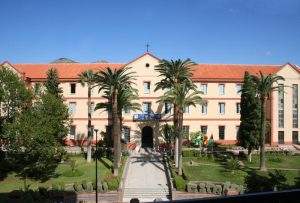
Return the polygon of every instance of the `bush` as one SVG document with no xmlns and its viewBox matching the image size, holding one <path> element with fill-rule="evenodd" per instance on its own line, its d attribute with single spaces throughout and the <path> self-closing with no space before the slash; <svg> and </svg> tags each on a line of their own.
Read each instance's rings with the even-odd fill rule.
<svg viewBox="0 0 300 203">
<path fill-rule="evenodd" d="M 268 159 L 270 162 L 281 163 L 282 161 L 282 157 L 275 155 L 271 155 Z"/>
<path fill-rule="evenodd" d="M 81 184 L 83 189 L 83 190 L 87 190 L 87 181 L 85 180 L 83 180 Z"/>
<path fill-rule="evenodd" d="M 78 177 L 83 175 L 84 173 L 84 172 L 78 169 L 73 170 L 75 171 L 69 169 L 67 170 L 65 170 L 62 174 L 62 176 L 67 177 Z"/>
<path fill-rule="evenodd" d="M 63 182 L 61 182 L 57 185 L 59 185 L 59 190 L 64 191 L 65 191 L 65 183 Z"/>
<path fill-rule="evenodd" d="M 98 180 L 98 184 L 97 187 L 98 187 L 97 191 L 99 192 L 103 192 L 103 189 L 102 184 L 100 180 Z M 94 180 L 93 184 L 92 182 L 93 188 L 95 191 L 96 189 L 96 181 Z"/>
<path fill-rule="evenodd" d="M 108 191 L 108 186 L 107 182 L 103 182 L 102 188 L 103 186 L 103 191 L 106 192 Z"/>
<path fill-rule="evenodd" d="M 93 192 L 93 187 L 92 182 L 91 184 L 90 182 L 86 184 L 86 188 L 85 191 L 88 192 Z"/>
<path fill-rule="evenodd" d="M 75 191 L 78 192 L 82 192 L 83 190 L 82 185 L 77 183 L 76 181 L 73 186 Z"/>
<path fill-rule="evenodd" d="M 206 184 L 201 182 L 198 184 L 198 191 L 201 193 L 206 193 L 207 192 L 206 189 Z"/>
<path fill-rule="evenodd" d="M 44 187 L 38 187 L 38 190 L 41 195 L 45 197 L 48 197 L 48 189 Z"/>
<path fill-rule="evenodd" d="M 59 184 L 57 183 L 52 183 L 52 190 L 57 191 L 61 190 L 60 189 Z"/>
<path fill-rule="evenodd" d="M 266 173 L 257 171 L 258 172 L 252 172 L 248 174 L 245 178 L 245 182 L 247 189 L 248 192 L 257 192 L 272 191 L 272 186 Z"/>
<path fill-rule="evenodd" d="M 209 194 L 213 193 L 214 184 L 209 182 L 207 182 L 206 185 L 206 189 L 207 193 L 211 193 Z"/>
<path fill-rule="evenodd" d="M 214 185 L 213 189 L 213 193 L 217 195 L 221 195 L 222 193 L 222 186 L 220 185 L 216 185 L 218 184 Z"/>
<path fill-rule="evenodd" d="M 192 184 L 191 182 L 187 184 L 187 191 L 190 192 L 194 193 L 198 192 L 198 188 L 197 184 L 193 183 Z"/>
<path fill-rule="evenodd" d="M 110 190 L 117 190 L 119 187 L 119 182 L 117 178 L 111 178 L 111 179 L 107 181 L 109 191 Z"/>
<path fill-rule="evenodd" d="M 231 157 L 231 158 L 226 161 L 226 168 L 233 173 L 240 168 L 240 165 L 238 160 L 234 158 Z"/>
<path fill-rule="evenodd" d="M 14 190 L 10 192 L 9 195 L 10 198 L 17 199 L 22 197 L 24 193 L 22 190 Z"/>
</svg>

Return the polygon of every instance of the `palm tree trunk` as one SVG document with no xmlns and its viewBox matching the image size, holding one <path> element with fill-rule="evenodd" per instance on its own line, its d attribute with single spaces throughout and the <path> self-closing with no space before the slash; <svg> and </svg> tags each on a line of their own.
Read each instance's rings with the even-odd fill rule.
<svg viewBox="0 0 300 203">
<path fill-rule="evenodd" d="M 265 143 L 266 125 L 266 114 L 265 109 L 266 101 L 265 97 L 262 97 L 261 102 L 261 129 L 260 146 L 260 170 L 262 171 L 266 171 L 265 158 Z"/>
<path fill-rule="evenodd" d="M 87 162 L 90 163 L 91 161 L 91 146 L 93 134 L 91 127 L 91 88 L 89 84 L 88 87 L 88 138 L 87 155 Z"/>
<path fill-rule="evenodd" d="M 178 125 L 178 110 L 179 110 L 177 105 L 175 103 L 174 105 L 173 121 L 174 128 L 175 138 L 175 154 L 174 159 L 175 163 L 175 167 L 178 168 L 178 136 L 179 132 Z"/>
<path fill-rule="evenodd" d="M 116 88 L 113 92 L 112 97 L 112 131 L 114 146 L 114 161 L 113 165 L 114 169 L 114 176 L 118 176 L 118 171 L 119 153 L 118 154 L 119 147 L 119 134 L 118 136 L 120 129 L 119 131 L 120 126 L 119 121 L 117 103 L 117 97 L 118 91 Z"/>
<path fill-rule="evenodd" d="M 122 152 L 121 154 L 122 150 L 121 142 L 122 126 L 122 113 L 120 113 L 118 118 L 119 120 L 119 130 L 118 134 L 119 136 L 118 143 L 119 141 L 118 146 L 118 167 L 122 166 L 121 165 L 121 160 Z"/>
<path fill-rule="evenodd" d="M 178 134 L 179 132 L 178 141 L 179 141 L 178 146 L 178 175 L 182 175 L 182 135 L 183 119 L 183 114 L 182 110 L 179 110 L 178 129 L 179 129 Z"/>
</svg>

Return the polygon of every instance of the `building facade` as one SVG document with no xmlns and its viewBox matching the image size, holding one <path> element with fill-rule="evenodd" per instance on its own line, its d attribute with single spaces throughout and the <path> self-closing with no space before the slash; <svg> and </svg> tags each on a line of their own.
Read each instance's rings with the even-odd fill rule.
<svg viewBox="0 0 300 203">
<path fill-rule="evenodd" d="M 209 137 L 212 135 L 217 142 L 224 144 L 235 144 L 238 131 L 240 122 L 240 90 L 242 86 L 243 77 L 246 70 L 251 74 L 257 74 L 261 71 L 264 74 L 276 74 L 284 77 L 286 81 L 281 81 L 281 91 L 273 92 L 267 103 L 267 116 L 270 126 L 266 141 L 270 145 L 299 143 L 299 109 L 298 111 L 300 76 L 299 67 L 288 63 L 283 65 L 242 65 L 220 64 L 197 64 L 193 69 L 193 79 L 198 88 L 203 92 L 202 98 L 207 101 L 207 105 L 199 105 L 185 109 L 183 125 L 183 129 L 187 134 L 192 132 L 201 131 Z M 33 64 L 11 64 L 5 61 L 3 65 L 11 68 L 16 72 L 31 86 L 45 81 L 47 69 L 56 68 L 59 74 L 64 99 L 69 108 L 72 119 L 72 124 L 70 128 L 70 132 L 67 139 L 67 143 L 71 144 L 75 140 L 81 140 L 85 138 L 87 134 L 87 114 L 88 110 L 87 101 L 87 88 L 80 85 L 78 75 L 85 70 L 89 69 L 96 71 L 109 67 L 114 68 L 131 67 L 134 72 L 136 77 L 135 86 L 138 90 L 139 94 L 138 102 L 142 105 L 142 110 L 138 112 L 131 112 L 124 110 L 123 117 L 124 125 L 122 138 L 128 142 L 135 143 L 139 146 L 156 146 L 164 140 L 161 136 L 161 126 L 166 123 L 172 124 L 172 111 L 169 104 L 158 103 L 158 97 L 164 93 L 160 90 L 155 92 L 155 83 L 161 80 L 154 68 L 159 63 L 160 59 L 149 53 L 146 53 L 126 64 L 100 63 L 83 64 L 75 63 Z M 93 127 L 99 129 L 99 132 L 106 132 L 109 128 L 110 119 L 106 111 L 102 110 L 97 110 L 92 113 L 92 123 Z M 92 106 L 105 101 L 96 87 L 92 92 Z"/>
</svg>

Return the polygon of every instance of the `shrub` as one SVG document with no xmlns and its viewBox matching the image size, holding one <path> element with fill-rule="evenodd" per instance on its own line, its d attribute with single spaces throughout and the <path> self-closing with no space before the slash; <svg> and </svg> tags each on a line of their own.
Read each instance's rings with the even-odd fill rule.
<svg viewBox="0 0 300 203">
<path fill-rule="evenodd" d="M 204 183 L 199 183 L 198 186 L 198 191 L 201 193 L 206 193 L 207 192 L 206 189 L 206 184 Z"/>
<path fill-rule="evenodd" d="M 209 182 L 207 182 L 206 185 L 206 189 L 207 193 L 213 193 L 213 190 L 214 184 L 213 184 Z"/>
<path fill-rule="evenodd" d="M 216 185 L 218 184 L 214 185 L 213 189 L 213 193 L 217 195 L 221 195 L 222 193 L 222 186 L 220 185 Z"/>
<path fill-rule="evenodd" d="M 93 192 L 93 187 L 92 182 L 91 184 L 90 182 L 86 184 L 86 188 L 85 191 L 88 192 Z"/>
<path fill-rule="evenodd" d="M 190 192 L 194 193 L 198 192 L 198 189 L 197 184 L 193 183 L 192 184 L 191 182 L 187 184 L 187 191 Z"/>
<path fill-rule="evenodd" d="M 23 196 L 24 193 L 23 190 L 14 190 L 10 192 L 9 195 L 10 198 L 17 199 Z"/>
<path fill-rule="evenodd" d="M 113 178 L 107 181 L 109 191 L 110 190 L 117 190 L 119 186 L 119 182 L 117 178 Z"/>
<path fill-rule="evenodd" d="M 106 192 L 108 191 L 108 186 L 107 182 L 103 182 L 102 187 L 103 187 L 103 191 Z"/>
<path fill-rule="evenodd" d="M 45 197 L 48 197 L 48 189 L 44 187 L 38 187 L 38 190 L 41 195 Z"/>
<path fill-rule="evenodd" d="M 87 181 L 85 180 L 83 180 L 81 184 L 83 189 L 83 190 L 87 190 Z"/>
<path fill-rule="evenodd" d="M 231 158 L 226 161 L 226 168 L 233 173 L 240 168 L 240 165 L 238 160 L 234 158 L 231 157 Z"/>
<path fill-rule="evenodd" d="M 84 173 L 84 172 L 78 169 L 73 170 L 75 171 L 69 169 L 67 170 L 65 170 L 62 174 L 62 176 L 67 177 L 78 177 L 83 175 Z"/>
<path fill-rule="evenodd" d="M 252 172 L 248 174 L 245 178 L 245 182 L 247 189 L 248 192 L 257 192 L 272 191 L 272 186 L 266 173 L 257 171 L 258 172 Z"/>
<path fill-rule="evenodd" d="M 281 163 L 282 161 L 282 157 L 275 155 L 271 155 L 268 159 L 270 162 Z"/>
<path fill-rule="evenodd" d="M 82 192 L 83 188 L 82 190 L 82 185 L 77 183 L 76 181 L 73 186 L 75 191 L 78 192 Z"/>
<path fill-rule="evenodd" d="M 65 191 L 65 183 L 64 182 L 60 182 L 59 184 L 58 182 L 59 188 L 59 190 L 64 191 Z"/>
</svg>

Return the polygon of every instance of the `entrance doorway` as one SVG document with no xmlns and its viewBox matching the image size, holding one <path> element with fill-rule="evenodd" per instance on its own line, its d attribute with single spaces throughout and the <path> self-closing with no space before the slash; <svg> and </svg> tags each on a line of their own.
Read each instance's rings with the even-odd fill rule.
<svg viewBox="0 0 300 203">
<path fill-rule="evenodd" d="M 143 127 L 142 132 L 142 147 L 144 148 L 146 147 L 153 148 L 153 131 L 152 127 L 148 126 L 144 126 L 146 127 Z"/>
</svg>

